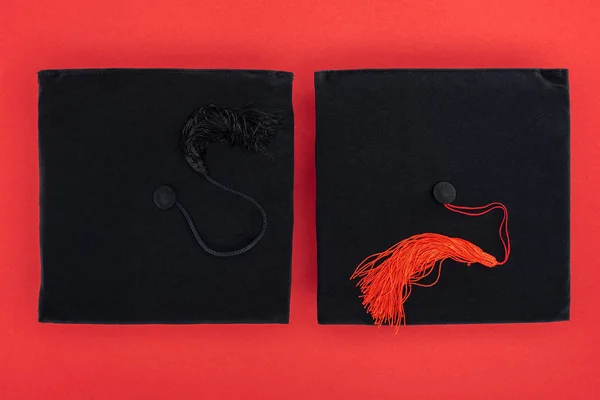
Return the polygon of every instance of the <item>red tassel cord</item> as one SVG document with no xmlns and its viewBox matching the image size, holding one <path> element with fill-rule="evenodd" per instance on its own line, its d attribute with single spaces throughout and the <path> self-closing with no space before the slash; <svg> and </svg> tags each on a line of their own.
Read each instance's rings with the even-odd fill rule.
<svg viewBox="0 0 600 400">
<path fill-rule="evenodd" d="M 504 248 L 505 255 L 503 260 L 499 261 L 493 256 L 485 252 L 481 248 L 466 240 L 433 233 L 427 233 L 416 235 L 401 241 L 383 252 L 371 255 L 360 263 L 350 279 L 359 279 L 357 285 L 362 293 L 362 303 L 366 310 L 373 318 L 376 325 L 389 324 L 397 328 L 406 323 L 404 304 L 410 295 L 413 286 L 431 287 L 438 282 L 443 261 L 449 259 L 469 265 L 477 263 L 490 268 L 505 264 L 510 256 L 510 241 L 508 231 L 508 210 L 502 203 L 495 202 L 482 207 L 467 207 L 443 204 L 448 210 L 468 216 L 481 216 L 499 208 L 503 213 L 503 218 L 499 228 L 499 235 Z M 425 278 L 432 274 L 437 265 L 437 277 L 433 283 L 427 284 L 419 283 Z"/>
</svg>

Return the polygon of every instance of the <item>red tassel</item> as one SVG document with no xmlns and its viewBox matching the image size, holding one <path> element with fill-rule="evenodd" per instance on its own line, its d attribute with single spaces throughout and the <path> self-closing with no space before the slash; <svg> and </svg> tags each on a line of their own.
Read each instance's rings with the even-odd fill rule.
<svg viewBox="0 0 600 400">
<path fill-rule="evenodd" d="M 477 263 L 490 268 L 506 263 L 510 253 L 510 241 L 508 233 L 508 211 L 502 203 L 492 203 L 481 207 L 465 207 L 443 204 L 448 210 L 469 216 L 478 216 L 486 214 L 496 209 L 501 209 L 504 215 L 498 231 L 505 251 L 505 258 L 500 262 L 477 246 L 466 240 L 433 233 L 415 235 L 396 244 L 383 252 L 371 255 L 359 264 L 350 279 L 360 278 L 357 285 L 362 293 L 362 304 L 374 320 L 376 325 L 389 324 L 398 327 L 405 324 L 404 304 L 410 295 L 413 285 L 428 287 L 435 285 L 439 279 L 442 261 L 449 259 L 469 265 Z M 439 268 L 436 280 L 430 284 L 418 283 L 433 272 L 437 264 Z"/>
</svg>

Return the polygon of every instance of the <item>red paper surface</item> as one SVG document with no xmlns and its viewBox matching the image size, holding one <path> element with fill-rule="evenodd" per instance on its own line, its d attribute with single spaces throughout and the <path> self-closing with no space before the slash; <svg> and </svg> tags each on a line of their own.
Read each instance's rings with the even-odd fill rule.
<svg viewBox="0 0 600 400">
<path fill-rule="evenodd" d="M 600 3 L 594 0 L 461 0 L 365 1 L 349 0 L 261 1 L 106 0 L 0 0 L 0 399 L 102 399 L 267 398 L 304 399 L 467 398 L 588 399 L 600 397 L 599 261 L 596 253 L 600 240 L 600 198 L 597 191 L 600 162 L 600 33 Z M 572 321 L 563 323 L 513 325 L 421 326 L 405 328 L 396 337 L 392 330 L 363 326 L 319 326 L 316 322 L 316 278 L 314 148 L 315 126 L 313 72 L 320 69 L 391 68 L 520 67 L 570 68 L 572 110 Z M 36 70 L 50 68 L 85 68 L 89 67 L 144 67 L 281 69 L 295 72 L 294 103 L 296 117 L 295 216 L 291 321 L 289 325 L 109 326 L 37 324 L 37 302 L 40 273 L 38 221 L 37 91 Z"/>
</svg>

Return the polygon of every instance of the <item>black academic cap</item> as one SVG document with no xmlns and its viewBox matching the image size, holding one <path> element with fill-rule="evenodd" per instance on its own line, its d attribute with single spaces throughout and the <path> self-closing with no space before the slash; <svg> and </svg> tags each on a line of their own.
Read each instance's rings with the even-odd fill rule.
<svg viewBox="0 0 600 400">
<path fill-rule="evenodd" d="M 318 320 L 324 324 L 368 324 L 379 323 L 412 324 L 557 321 L 569 319 L 569 96 L 567 70 L 522 69 L 518 70 L 369 70 L 317 72 L 315 76 L 317 128 L 316 158 L 317 174 L 318 287 Z M 404 315 L 392 318 L 382 312 L 404 302 Z M 414 260 L 437 260 L 434 267 L 419 271 Z M 445 257 L 438 283 L 430 287 L 417 286 L 435 283 L 439 261 Z M 398 281 L 413 279 L 412 286 L 398 290 Z M 400 276 L 410 268 L 414 268 L 407 278 Z M 420 280 L 417 274 L 431 274 Z M 481 207 L 473 210 L 460 207 Z"/>
<path fill-rule="evenodd" d="M 292 211 L 293 152 L 292 73 L 271 71 L 100 69 L 92 70 L 51 70 L 39 72 L 39 125 L 42 276 L 38 319 L 44 322 L 135 323 L 287 323 L 289 315 Z"/>
</svg>

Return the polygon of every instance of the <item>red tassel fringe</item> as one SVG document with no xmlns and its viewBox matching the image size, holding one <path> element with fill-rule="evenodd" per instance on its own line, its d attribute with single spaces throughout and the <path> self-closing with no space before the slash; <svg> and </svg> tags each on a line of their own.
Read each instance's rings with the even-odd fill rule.
<svg viewBox="0 0 600 400">
<path fill-rule="evenodd" d="M 510 241 L 508 233 L 508 211 L 502 203 L 492 203 L 481 207 L 464 207 L 445 204 L 446 209 L 468 216 L 480 216 L 497 209 L 502 210 L 504 215 L 499 229 L 499 233 L 505 252 L 505 258 L 500 262 L 477 246 L 466 240 L 433 233 L 426 233 L 413 236 L 398 243 L 383 252 L 371 255 L 361 262 L 350 279 L 360 279 L 357 284 L 362 293 L 362 303 L 366 310 L 373 318 L 376 325 L 389 324 L 398 327 L 407 323 L 403 305 L 410 295 L 413 285 L 427 287 L 435 285 L 439 279 L 443 261 L 449 259 L 469 265 L 477 263 L 490 268 L 506 263 L 510 253 Z M 429 276 L 437 266 L 439 267 L 436 280 L 430 284 L 423 284 L 419 282 Z"/>
</svg>

